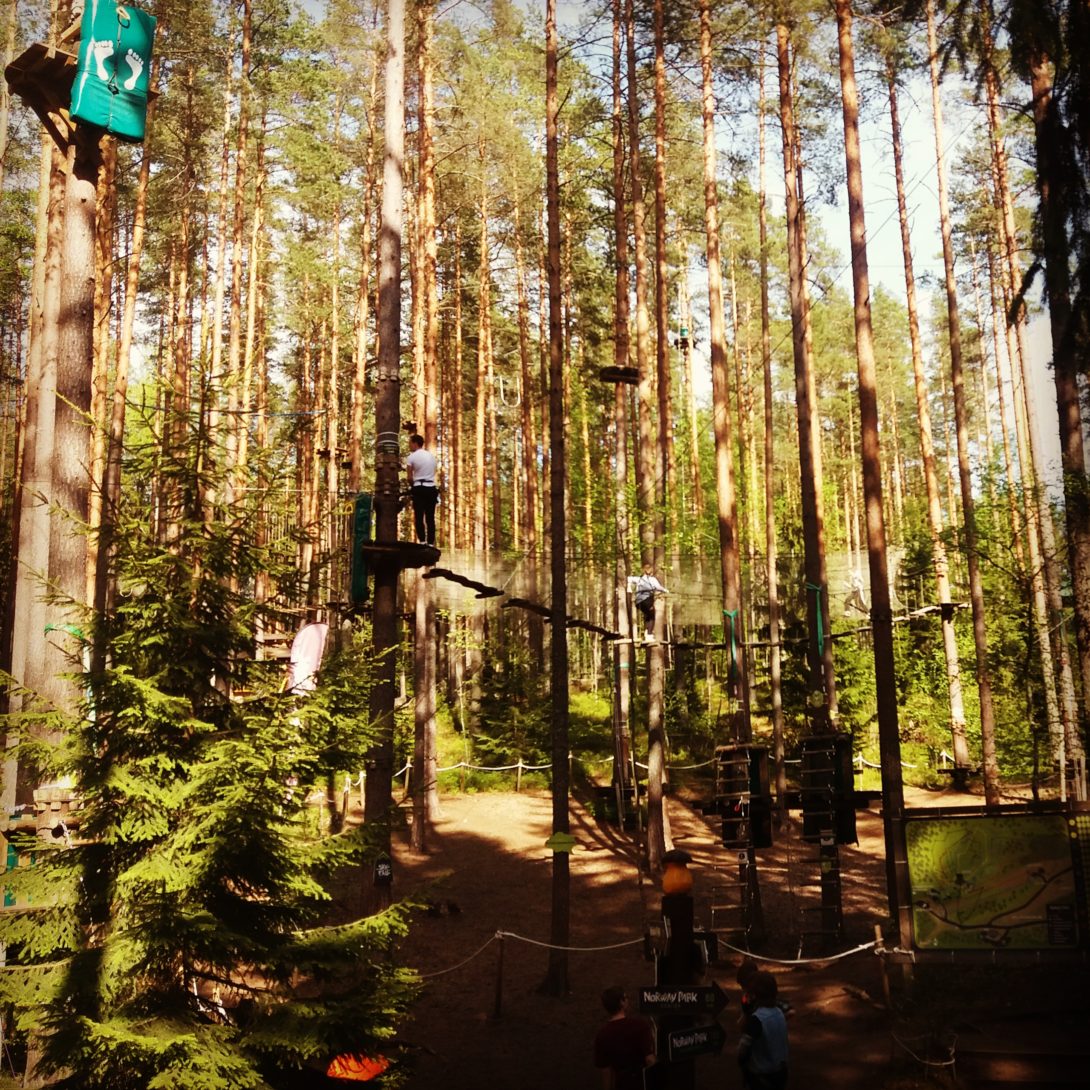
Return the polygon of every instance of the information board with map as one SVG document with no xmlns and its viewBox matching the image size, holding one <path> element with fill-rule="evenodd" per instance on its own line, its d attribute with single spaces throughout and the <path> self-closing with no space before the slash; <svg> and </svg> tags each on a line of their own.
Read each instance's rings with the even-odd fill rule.
<svg viewBox="0 0 1090 1090">
<path fill-rule="evenodd" d="M 1085 875 L 1087 849 L 1090 845 L 1090 821 L 1087 815 L 1025 813 L 1021 814 L 910 817 L 905 824 L 912 905 L 914 944 L 919 950 L 1028 950 L 1076 948 L 1087 945 L 1090 930 Z"/>
</svg>

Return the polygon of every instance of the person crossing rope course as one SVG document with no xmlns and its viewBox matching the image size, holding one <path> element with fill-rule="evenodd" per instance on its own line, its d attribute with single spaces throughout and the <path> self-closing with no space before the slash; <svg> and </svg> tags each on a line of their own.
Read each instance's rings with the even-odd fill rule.
<svg viewBox="0 0 1090 1090">
<path fill-rule="evenodd" d="M 438 490 L 436 486 L 436 472 L 437 464 L 435 456 L 425 448 L 424 437 L 414 433 L 409 440 L 411 451 L 406 462 L 407 475 L 414 514 L 415 533 L 418 542 L 435 546 L 435 510 L 438 500 Z"/>
<path fill-rule="evenodd" d="M 641 575 L 628 577 L 627 582 L 629 590 L 634 594 L 634 601 L 644 620 L 645 632 L 644 643 L 650 643 L 655 641 L 654 633 L 656 606 L 656 596 L 670 593 L 653 573 L 652 565 L 644 565 Z"/>
</svg>

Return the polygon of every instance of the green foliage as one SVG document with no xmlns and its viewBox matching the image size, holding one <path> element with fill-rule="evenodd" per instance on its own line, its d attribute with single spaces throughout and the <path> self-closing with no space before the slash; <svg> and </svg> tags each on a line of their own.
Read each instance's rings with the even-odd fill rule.
<svg viewBox="0 0 1090 1090">
<path fill-rule="evenodd" d="M 281 693 L 278 676 L 262 676 L 251 658 L 254 624 L 263 610 L 249 598 L 257 571 L 277 572 L 286 558 L 253 543 L 242 530 L 262 499 L 254 488 L 228 513 L 203 519 L 194 474 L 200 436 L 195 431 L 183 462 L 172 465 L 177 533 L 152 534 L 135 491 L 126 496 L 120 516 L 116 573 L 126 592 L 111 615 L 88 618 L 94 641 L 109 653 L 85 678 L 89 696 L 52 758 L 51 773 L 73 778 L 81 801 L 73 843 L 29 841 L 34 863 L 8 874 L 7 887 L 18 906 L 0 919 L 11 971 L 0 976 L 1 999 L 15 1009 L 19 1030 L 34 1032 L 55 1085 L 90 1090 L 286 1086 L 302 1068 L 323 1066 L 338 1052 L 393 1052 L 390 1038 L 414 992 L 411 974 L 397 968 L 389 955 L 407 926 L 405 905 L 362 920 L 345 919 L 329 893 L 334 874 L 373 856 L 365 828 L 317 840 L 307 830 L 306 786 L 345 766 L 356 767 L 370 739 L 367 723 L 368 662 L 361 641 L 349 638 L 333 656 L 317 691 L 307 698 Z M 154 452 L 143 449 L 130 453 L 131 481 Z M 248 695 L 232 700 L 227 687 L 244 681 Z"/>
</svg>

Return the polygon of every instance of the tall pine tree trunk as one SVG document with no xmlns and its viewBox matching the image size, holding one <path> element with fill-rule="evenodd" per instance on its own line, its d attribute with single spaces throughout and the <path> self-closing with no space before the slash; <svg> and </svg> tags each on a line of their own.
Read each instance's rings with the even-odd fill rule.
<svg viewBox="0 0 1090 1090">
<path fill-rule="evenodd" d="M 973 620 L 977 683 L 980 703 L 982 758 L 986 802 L 991 807 L 999 804 L 999 774 L 995 743 L 995 720 L 989 667 L 984 595 L 979 566 L 978 541 L 967 430 L 968 426 L 965 398 L 959 315 L 952 234 L 948 203 L 940 90 L 938 50 L 933 0 L 927 0 L 928 39 L 936 154 L 940 223 L 942 235 L 950 348 L 951 384 L 953 392 L 958 464 L 964 527 L 964 538 Z"/>
<path fill-rule="evenodd" d="M 488 545 L 486 453 L 485 446 L 488 396 L 488 339 L 490 315 L 490 280 L 488 226 L 488 186 L 483 141 L 479 140 L 478 146 L 481 174 L 480 209 L 480 249 L 478 269 L 478 331 L 475 416 L 475 473 L 473 547 L 482 554 Z"/>
<path fill-rule="evenodd" d="M 742 607 L 740 557 L 729 392 L 728 368 L 722 292 L 715 134 L 715 102 L 712 78 L 712 48 L 708 0 L 700 0 L 700 43 L 702 83 L 704 221 L 708 276 L 709 320 L 717 501 L 724 634 L 730 650 L 730 688 L 737 703 L 732 735 L 735 741 L 749 741 L 750 733 L 744 623 Z"/>
<path fill-rule="evenodd" d="M 150 178 L 151 151 L 156 98 L 150 98 L 146 120 L 144 145 L 137 183 L 125 284 L 124 304 L 119 337 L 105 459 L 100 488 L 102 499 L 102 519 L 97 542 L 98 554 L 93 601 L 96 614 L 101 615 L 111 609 L 115 583 L 111 568 L 120 493 L 121 458 L 125 423 L 129 372 L 134 331 L 140 268 L 144 244 L 148 187 Z M 159 58 L 155 57 L 152 62 L 148 85 L 154 88 L 158 82 Z M 105 647 L 95 647 L 96 656 L 105 656 Z"/>
<path fill-rule="evenodd" d="M 835 0 L 838 34 L 851 249 L 863 481 L 871 596 L 871 616 L 880 750 L 888 899 L 892 913 L 898 922 L 898 940 L 904 944 L 912 939 L 906 851 L 903 824 L 904 802 L 901 769 L 896 679 L 882 490 L 876 367 L 872 323 L 859 128 L 859 110 L 852 37 L 851 0 Z"/>
<path fill-rule="evenodd" d="M 514 228 L 516 291 L 521 389 L 520 406 L 520 420 L 522 443 L 522 471 L 525 484 L 525 514 L 524 551 L 529 558 L 527 593 L 532 601 L 537 601 L 539 593 L 538 568 L 539 542 L 538 538 L 539 506 L 537 455 L 538 446 L 534 395 L 535 385 L 531 370 L 530 352 L 529 307 L 526 286 L 525 261 L 521 227 L 520 203 L 516 194 L 514 205 Z M 542 617 L 531 612 L 527 620 L 531 659 L 538 676 L 544 671 L 544 638 Z"/>
<path fill-rule="evenodd" d="M 368 327 L 372 252 L 372 214 L 375 191 L 375 145 L 373 140 L 368 140 L 360 217 L 360 264 L 354 320 L 353 382 L 351 404 L 349 455 L 351 460 L 349 490 L 354 494 L 360 491 L 363 478 L 363 445 L 366 396 Z M 377 99 L 378 58 L 373 61 L 368 97 L 368 110 L 373 113 Z"/>
<path fill-rule="evenodd" d="M 249 121 L 249 84 L 252 41 L 252 0 L 243 0 L 241 39 L 241 66 L 239 88 L 239 116 L 236 149 L 231 248 L 231 283 L 230 287 L 227 376 L 227 402 L 229 417 L 227 428 L 227 462 L 231 472 L 228 482 L 235 481 L 234 472 L 240 442 L 239 438 L 243 420 L 240 410 L 241 376 L 240 372 L 242 325 L 242 264 L 244 244 L 245 204 L 247 177 L 247 140 Z M 229 483 L 229 498 L 233 501 L 235 491 Z"/>
<path fill-rule="evenodd" d="M 689 430 L 689 469 L 691 493 L 690 512 L 698 523 L 704 518 L 705 501 L 700 460 L 699 426 L 693 364 L 693 338 L 691 306 L 688 278 L 683 272 L 681 288 L 681 323 L 682 327 L 681 342 L 684 364 Z"/>
<path fill-rule="evenodd" d="M 1039 445 L 1034 443 L 1034 414 L 1030 413 L 1028 433 L 1036 482 L 1035 499 L 1038 511 L 1049 614 L 1049 625 L 1059 677 L 1060 708 L 1067 754 L 1076 758 L 1084 753 L 1061 593 L 1061 577 L 1052 510 L 1044 482 L 1044 468 Z M 991 28 L 986 24 L 984 38 L 984 71 L 992 152 L 993 182 L 996 192 L 997 219 L 1003 254 L 998 278 L 993 267 L 993 256 L 989 254 L 989 275 L 994 313 L 996 302 L 1002 302 L 1002 314 L 1009 314 L 1014 296 L 1020 289 L 1022 274 L 1004 141 L 1000 125 L 998 80 L 993 62 Z M 1025 388 L 1029 390 L 1025 338 L 1026 317 L 1024 306 L 1018 306 L 1013 323 L 1005 320 L 1007 352 L 1013 374 L 1015 357 L 1019 362 Z"/>
<path fill-rule="evenodd" d="M 781 811 L 786 807 L 786 780 L 782 686 L 782 657 L 778 585 L 778 549 L 775 513 L 776 484 L 773 381 L 769 292 L 765 115 L 766 109 L 765 78 L 765 41 L 760 46 L 758 122 L 759 182 L 758 202 L 760 253 L 761 332 L 764 411 L 765 556 L 767 573 L 770 658 L 769 666 L 776 800 Z M 702 9 L 702 22 L 706 12 Z"/>
<path fill-rule="evenodd" d="M 835 675 L 831 669 L 832 642 L 827 639 L 828 598 L 825 573 L 824 528 L 818 501 L 820 439 L 816 432 L 816 408 L 812 398 L 813 382 L 802 231 L 802 210 L 798 190 L 798 171 L 790 51 L 790 32 L 785 23 L 776 26 L 789 266 L 789 280 L 800 469 L 800 484 L 805 560 L 807 613 L 810 638 L 808 645 L 809 679 L 808 711 L 818 732 L 829 730 L 836 721 Z"/>
<path fill-rule="evenodd" d="M 905 279 L 909 331 L 921 452 L 936 591 L 938 597 L 951 719 L 951 739 L 955 769 L 968 769 L 970 765 L 961 678 L 943 526 L 941 503 L 935 461 L 927 384 L 923 360 L 904 176 L 902 142 L 895 74 L 891 64 L 887 70 L 887 77 L 893 138 L 892 143 Z"/>
<path fill-rule="evenodd" d="M 1069 562 L 1074 597 L 1076 637 L 1082 683 L 1083 723 L 1090 719 L 1090 481 L 1086 472 L 1078 384 L 1079 361 L 1071 302 L 1070 252 L 1066 226 L 1069 212 L 1065 167 L 1060 158 L 1065 142 L 1060 131 L 1061 124 L 1052 94 L 1052 69 L 1049 56 L 1038 45 L 1031 59 L 1031 84 L 1036 141 L 1037 181 L 1053 354 L 1052 366 L 1057 398 Z"/>
<path fill-rule="evenodd" d="M 631 631 L 626 580 L 628 565 L 628 480 L 626 383 L 617 382 L 614 391 L 614 486 L 615 526 L 613 543 L 615 588 L 614 601 L 614 625 L 620 637 L 614 645 L 614 667 L 616 679 L 613 705 L 614 751 L 613 781 L 616 786 L 633 782 L 630 765 L 629 724 L 632 677 Z M 621 87 L 622 0 L 612 0 L 612 122 L 615 285 L 613 320 L 614 366 L 626 369 L 630 364 L 630 323 L 628 233 L 625 200 L 624 116 Z"/>
<path fill-rule="evenodd" d="M 552 830 L 554 835 L 569 835 L 569 740 L 567 610 L 565 479 L 564 389 L 561 298 L 560 188 L 559 183 L 557 119 L 558 114 L 556 0 L 546 0 L 546 160 L 550 386 L 549 391 L 549 423 L 551 458 L 551 577 Z M 564 995 L 568 989 L 568 963 L 567 948 L 570 938 L 570 855 L 566 844 L 553 851 L 549 965 L 542 989 L 550 995 Z"/>
<path fill-rule="evenodd" d="M 110 356 L 110 326 L 115 238 L 117 141 L 107 136 L 102 142 L 102 163 L 96 185 L 95 279 L 93 367 L 90 419 L 92 429 L 89 474 L 94 486 L 90 488 L 88 499 L 88 528 L 90 532 L 86 554 L 86 601 L 93 601 L 96 572 L 99 554 L 98 541 L 102 520 L 102 493 L 98 485 L 101 480 L 107 445 L 107 423 L 106 418 Z"/>
<path fill-rule="evenodd" d="M 663 530 L 667 532 L 672 522 L 676 522 L 675 478 L 668 309 L 669 301 L 666 244 L 666 146 L 665 57 L 663 0 L 653 0 L 654 39 L 655 155 L 654 183 L 655 187 L 655 261 L 656 385 L 658 412 L 659 472 L 662 482 Z M 658 534 L 656 545 L 656 564 L 661 573 L 665 566 L 665 534 Z"/>
<path fill-rule="evenodd" d="M 401 274 L 404 137 L 404 0 L 389 0 L 387 11 L 387 51 L 385 89 L 385 142 L 381 223 L 378 242 L 379 354 L 376 377 L 375 514 L 376 542 L 394 543 L 397 538 L 399 485 Z M 394 761 L 393 735 L 396 671 L 398 566 L 390 562 L 376 564 L 374 574 L 372 637 L 375 673 L 369 704 L 375 739 L 366 759 L 365 821 L 377 829 L 379 848 L 389 853 Z M 384 908 L 388 902 L 390 886 L 374 886 L 369 899 L 372 908 Z"/>
<path fill-rule="evenodd" d="M 627 39 L 629 138 L 635 257 L 636 330 L 637 367 L 639 375 L 638 406 L 637 490 L 639 494 L 641 558 L 642 564 L 653 569 L 661 555 L 661 535 L 655 535 L 662 518 L 661 494 L 657 488 L 657 463 L 653 419 L 655 408 L 647 292 L 648 267 L 646 248 L 645 210 L 640 164 L 639 137 L 639 109 L 633 0 L 626 0 L 626 35 Z M 647 720 L 648 738 L 647 850 L 650 869 L 657 873 L 666 849 L 666 822 L 664 808 L 664 789 L 665 767 L 663 618 L 664 608 L 656 608 L 653 638 L 647 650 L 648 666 Z"/>
</svg>

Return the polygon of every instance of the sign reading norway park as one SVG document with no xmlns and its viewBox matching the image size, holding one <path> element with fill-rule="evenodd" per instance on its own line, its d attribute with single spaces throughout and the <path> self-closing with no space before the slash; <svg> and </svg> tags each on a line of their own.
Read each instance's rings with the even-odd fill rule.
<svg viewBox="0 0 1090 1090">
<path fill-rule="evenodd" d="M 639 1008 L 642 1013 L 680 1013 L 717 1015 L 725 1008 L 730 998 L 716 982 L 709 986 L 679 986 L 675 985 L 655 986 L 641 986 L 639 994 Z"/>
<path fill-rule="evenodd" d="M 669 1060 L 674 1061 L 684 1060 L 704 1054 L 721 1052 L 726 1040 L 726 1033 L 718 1023 L 672 1031 L 667 1034 Z"/>
<path fill-rule="evenodd" d="M 117 3 L 113 0 L 86 0 L 81 23 L 81 37 L 71 101 L 70 114 L 74 120 L 101 128 L 123 140 L 139 143 L 144 139 L 149 86 L 149 73 L 156 22 L 155 17 L 130 5 Z"/>
</svg>

